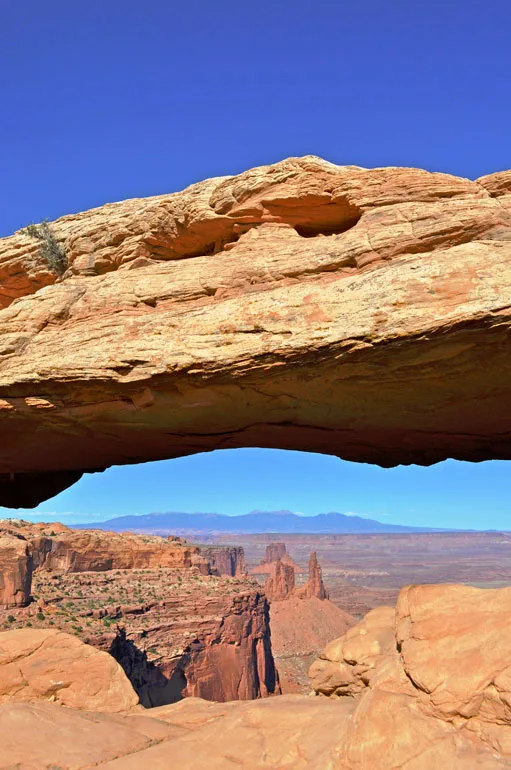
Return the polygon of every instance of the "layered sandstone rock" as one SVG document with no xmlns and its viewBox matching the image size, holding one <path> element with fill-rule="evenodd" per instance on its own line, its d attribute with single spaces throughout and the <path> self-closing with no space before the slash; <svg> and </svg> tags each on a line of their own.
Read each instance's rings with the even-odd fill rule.
<svg viewBox="0 0 511 770">
<path fill-rule="evenodd" d="M 215 595 L 205 596 L 204 585 L 200 592 L 179 591 L 174 599 L 165 599 L 159 613 L 154 611 L 139 612 L 141 623 L 135 624 L 122 614 L 118 623 L 125 623 L 128 633 L 124 630 L 119 634 L 86 634 L 87 641 L 109 651 L 121 664 L 145 706 L 158 706 L 189 697 L 199 697 L 214 701 L 250 700 L 280 693 L 280 686 L 271 646 L 268 606 L 265 596 L 254 590 L 235 593 L 226 584 Z"/>
<path fill-rule="evenodd" d="M 243 547 L 239 546 L 234 546 L 212 545 L 210 546 L 200 546 L 200 553 L 206 558 L 213 568 L 217 570 L 220 575 L 225 575 L 233 577 L 240 577 L 246 574 L 247 572 Z"/>
<path fill-rule="evenodd" d="M 309 667 L 327 642 L 343 633 L 351 626 L 355 624 L 355 619 L 328 601 L 328 592 L 323 583 L 321 570 L 314 551 L 309 558 L 309 578 L 301 587 L 295 586 L 295 571 L 292 565 L 278 559 L 273 565 L 273 573 L 265 582 L 265 593 L 270 603 L 270 621 L 272 637 L 272 648 L 277 664 L 283 693 L 310 693 L 310 682 L 307 675 Z"/>
<path fill-rule="evenodd" d="M 272 564 L 272 575 L 265 581 L 265 593 L 270 601 L 280 601 L 292 597 L 298 597 L 304 599 L 316 598 L 320 600 L 328 599 L 329 595 L 322 578 L 322 571 L 317 559 L 316 552 L 311 552 L 308 567 L 308 580 L 299 587 L 295 586 L 295 567 L 287 561 L 279 559 Z"/>
<path fill-rule="evenodd" d="M 267 564 L 276 562 L 283 559 L 287 555 L 286 544 L 283 542 L 274 542 L 267 545 L 265 551 L 265 556 L 262 562 Z"/>
<path fill-rule="evenodd" d="M 290 159 L 227 178 L 209 180 L 172 195 L 126 201 L 60 219 L 50 227 L 68 256 L 69 270 L 58 280 L 41 262 L 38 241 L 21 232 L 0 241 L 0 274 L 4 307 L 0 312 L 0 503 L 30 506 L 74 482 L 82 471 L 227 447 L 260 446 L 318 451 L 386 466 L 411 462 L 427 464 L 449 457 L 468 460 L 511 457 L 511 382 L 507 340 L 511 320 L 511 200 L 507 176 L 500 174 L 474 181 L 416 169 L 340 167 L 314 157 Z"/>
<path fill-rule="evenodd" d="M 23 542 L 31 555 L 34 568 L 67 572 L 101 571 L 114 569 L 173 568 L 187 569 L 195 565 L 202 574 L 209 574 L 210 566 L 207 558 L 201 555 L 199 548 L 191 545 L 181 538 L 171 537 L 165 539 L 157 536 L 143 536 L 126 533 L 122 534 L 100 530 L 73 530 L 59 523 L 45 524 L 34 524 L 22 521 L 13 522 L 8 521 L 0 522 L 0 535 Z"/>
<path fill-rule="evenodd" d="M 279 559 L 274 563 L 273 574 L 265 581 L 265 593 L 269 601 L 281 601 L 291 596 L 295 590 L 295 572 L 292 566 L 283 562 Z"/>
<path fill-rule="evenodd" d="M 25 522 L 9 522 L 4 525 L 4 539 L 17 545 L 36 568 L 33 580 L 34 601 L 26 608 L 0 609 L 0 626 L 21 629 L 27 624 L 42 629 L 59 629 L 76 635 L 120 661 L 145 706 L 158 705 L 195 695 L 218 701 L 264 697 L 279 691 L 279 681 L 272 653 L 267 600 L 255 584 L 243 577 L 222 578 L 196 546 L 191 546 L 180 538 L 118 534 L 100 531 L 75 531 L 58 524 L 29 524 Z M 12 599 L 12 588 L 19 571 L 18 561 L 5 559 L 3 578 Z M 26 587 L 26 597 L 31 596 L 29 580 Z"/>
<path fill-rule="evenodd" d="M 30 596 L 33 562 L 32 555 L 27 541 L 23 538 L 0 530 L 0 608 L 20 607 L 28 603 Z"/>
<path fill-rule="evenodd" d="M 77 637 L 54 630 L 22 629 L 0 633 L 0 703 L 50 701 L 74 708 L 114 712 L 126 711 L 137 705 L 139 700 L 122 669 L 112 656 L 83 643 Z"/>
</svg>

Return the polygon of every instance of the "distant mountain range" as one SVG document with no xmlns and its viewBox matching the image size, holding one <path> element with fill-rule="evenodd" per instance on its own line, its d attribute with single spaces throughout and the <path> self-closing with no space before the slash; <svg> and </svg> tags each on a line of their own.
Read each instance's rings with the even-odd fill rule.
<svg viewBox="0 0 511 770">
<path fill-rule="evenodd" d="M 140 533 L 168 534 L 231 533 L 244 534 L 277 533 L 288 534 L 297 533 L 312 534 L 403 533 L 449 531 L 432 528 L 388 524 L 367 518 L 333 512 L 308 516 L 300 516 L 287 510 L 266 512 L 256 510 L 247 514 L 230 516 L 214 513 L 190 513 L 172 512 L 122 516 L 99 523 L 79 524 L 76 528 L 90 528 L 111 530 L 119 532 L 127 530 Z"/>
</svg>

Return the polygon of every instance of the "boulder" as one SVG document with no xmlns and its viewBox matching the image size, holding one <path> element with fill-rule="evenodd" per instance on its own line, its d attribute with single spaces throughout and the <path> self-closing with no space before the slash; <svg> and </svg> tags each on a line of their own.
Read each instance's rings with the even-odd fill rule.
<svg viewBox="0 0 511 770">
<path fill-rule="evenodd" d="M 0 703 L 50 701 L 78 709 L 114 712 L 126 711 L 138 704 L 139 699 L 119 664 L 107 653 L 85 644 L 74 636 L 58 631 L 34 629 L 22 629 L 0 633 Z"/>
</svg>

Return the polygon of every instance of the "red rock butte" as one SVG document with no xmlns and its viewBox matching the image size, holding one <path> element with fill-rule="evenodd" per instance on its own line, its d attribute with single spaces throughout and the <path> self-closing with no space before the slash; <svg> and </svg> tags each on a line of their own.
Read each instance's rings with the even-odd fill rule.
<svg viewBox="0 0 511 770">
<path fill-rule="evenodd" d="M 347 459 L 391 466 L 402 463 L 430 464 L 450 457 L 473 461 L 511 457 L 511 358 L 509 351 L 511 316 L 511 171 L 472 180 L 418 169 L 341 167 L 310 155 L 199 183 L 179 193 L 111 204 L 50 223 L 50 230 L 67 256 L 68 269 L 58 278 L 43 260 L 40 241 L 23 230 L 0 241 L 0 505 L 17 507 L 32 506 L 72 484 L 83 472 L 221 448 L 255 446 L 323 452 Z"/>
</svg>

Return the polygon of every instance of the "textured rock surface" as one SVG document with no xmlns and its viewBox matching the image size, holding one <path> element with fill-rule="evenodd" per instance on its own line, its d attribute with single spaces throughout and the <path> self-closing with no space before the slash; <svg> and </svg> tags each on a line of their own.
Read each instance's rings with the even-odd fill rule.
<svg viewBox="0 0 511 770">
<path fill-rule="evenodd" d="M 308 567 L 308 579 L 306 583 L 297 590 L 297 595 L 303 598 L 310 598 L 314 597 L 320 600 L 324 600 L 329 598 L 328 590 L 326 588 L 323 582 L 321 565 L 320 567 L 317 559 L 316 552 L 311 552 Z"/>
<path fill-rule="evenodd" d="M 0 703 L 39 701 L 52 701 L 74 708 L 114 712 L 126 711 L 138 704 L 139 700 L 122 669 L 112 656 L 83 643 L 77 637 L 55 630 L 23 629 L 0 633 Z"/>
<path fill-rule="evenodd" d="M 192 566 L 197 566 L 201 574 L 208 574 L 210 570 L 209 562 L 200 552 L 199 548 L 191 545 L 181 538 L 171 537 L 165 539 L 157 536 L 142 536 L 126 533 L 122 534 L 100 530 L 73 530 L 59 523 L 43 524 L 34 524 L 27 522 L 13 522 L 0 520 L 0 534 L 8 544 L 14 537 L 25 545 L 19 549 L 27 548 L 32 558 L 34 567 L 67 572 L 101 571 L 116 569 L 134 569 L 168 567 L 188 569 Z"/>
<path fill-rule="evenodd" d="M 356 695 L 365 689 L 369 683 L 377 665 L 383 660 L 392 655 L 396 647 L 395 634 L 395 608 L 382 606 L 372 610 L 355 626 L 348 630 L 346 634 L 329 643 L 311 667 L 309 672 L 313 688 L 322 695 L 335 696 Z"/>
<path fill-rule="evenodd" d="M 30 505 L 72 482 L 81 471 L 226 447 L 263 446 L 318 451 L 377 464 L 430 463 L 449 457 L 474 460 L 511 457 L 511 383 L 508 341 L 511 313 L 511 198 L 507 174 L 492 175 L 477 182 L 416 169 L 339 167 L 311 156 L 254 169 L 236 177 L 209 180 L 174 195 L 122 202 L 57 220 L 52 229 L 69 256 L 70 269 L 58 283 L 37 260 L 38 242 L 21 233 L 0 241 L 0 271 L 4 308 L 0 312 L 0 503 Z"/>
<path fill-rule="evenodd" d="M 15 535 L 0 530 L 0 608 L 6 608 L 23 606 L 29 602 L 33 564 L 31 552 L 27 541 Z"/>
<path fill-rule="evenodd" d="M 56 770 L 91 770 L 98 767 L 104 770 L 139 770 L 145 768 L 164 770 L 174 767 L 184 770 L 226 770 L 231 767 L 251 770 L 331 770 L 332 766 L 341 768 L 339 747 L 345 728 L 342 718 L 352 711 L 352 705 L 298 696 L 283 697 L 238 704 L 215 704 L 197 699 L 188 699 L 172 706 L 154 709 L 143 715 L 109 715 L 77 711 L 47 703 L 0 705 L 0 770 Z"/>
<path fill-rule="evenodd" d="M 178 538 L 166 538 L 96 531 L 76 531 L 59 524 L 29 524 L 21 521 L 4 524 L 4 539 L 21 544 L 36 568 L 33 580 L 34 601 L 28 607 L 0 609 L 0 627 L 22 629 L 28 624 L 39 629 L 55 628 L 78 635 L 81 639 L 114 656 L 124 668 L 144 705 L 161 705 L 192 695 L 220 701 L 264 697 L 280 690 L 271 649 L 268 604 L 258 586 L 243 576 L 224 578 L 212 575 L 209 563 L 197 548 Z M 13 561 L 3 580 L 10 586 L 18 574 L 18 563 Z"/>
<path fill-rule="evenodd" d="M 184 697 L 194 696 L 216 701 L 247 700 L 269 696 L 281 692 L 271 647 L 268 605 L 263 593 L 227 585 L 220 586 L 216 595 L 204 595 L 206 586 L 189 590 L 189 585 L 172 599 L 164 600 L 160 612 L 143 612 L 142 622 L 136 625 L 122 618 L 129 631 L 128 638 L 119 638 L 119 634 L 88 634 L 87 641 L 111 652 L 120 663 L 136 688 L 144 706 L 157 706 L 178 701 Z"/>
<path fill-rule="evenodd" d="M 308 567 L 308 580 L 300 587 L 295 586 L 295 568 L 291 559 L 285 561 L 278 558 L 272 567 L 272 575 L 265 581 L 265 593 L 270 601 L 281 601 L 293 597 L 308 599 L 314 597 L 320 600 L 328 599 L 328 591 L 323 582 L 321 568 L 317 560 L 316 552 L 311 552 Z M 283 558 L 289 555 L 285 554 Z"/>
<path fill-rule="evenodd" d="M 243 547 L 239 546 L 225 546 L 219 545 L 217 546 L 200 546 L 200 553 L 209 561 L 213 568 L 217 570 L 220 575 L 225 575 L 233 577 L 241 577 L 247 573 Z"/>
<path fill-rule="evenodd" d="M 358 702 L 352 717 L 345 747 L 347 768 L 369 768 L 381 754 L 380 768 L 409 767 L 424 769 L 435 766 L 450 767 L 509 767 L 511 763 L 511 667 L 509 663 L 511 644 L 505 631 L 511 619 L 511 588 L 484 590 L 461 585 L 408 586 L 401 591 L 395 612 L 392 608 L 377 608 L 342 638 L 329 645 L 318 662 L 310 668 L 316 692 L 336 697 L 348 695 Z"/>
<path fill-rule="evenodd" d="M 269 601 L 281 601 L 291 596 L 295 590 L 295 572 L 292 566 L 283 562 L 279 559 L 274 563 L 273 570 L 273 574 L 266 580 L 264 589 Z"/>
<path fill-rule="evenodd" d="M 333 698 L 290 696 L 240 703 L 213 703 L 193 698 L 145 712 L 140 706 L 130 706 L 124 714 L 92 713 L 50 703 L 0 703 L 0 767 L 28 770 L 91 770 L 94 766 L 110 770 L 138 770 L 142 767 L 167 770 L 169 763 L 184 770 L 239 768 L 269 770 L 397 770 L 430 770 L 437 767 L 455 770 L 494 770 L 511 767 L 509 673 L 510 643 L 505 632 L 510 623 L 511 589 L 485 590 L 451 586 L 413 586 L 402 591 L 395 614 L 393 647 L 375 666 L 369 683 L 351 697 Z M 389 609 L 385 618 L 365 624 L 370 642 L 381 636 L 381 628 L 389 628 Z M 66 667 L 74 662 L 67 657 L 54 666 L 55 678 L 66 679 Z M 362 660 L 361 629 L 352 656 Z"/>
</svg>

